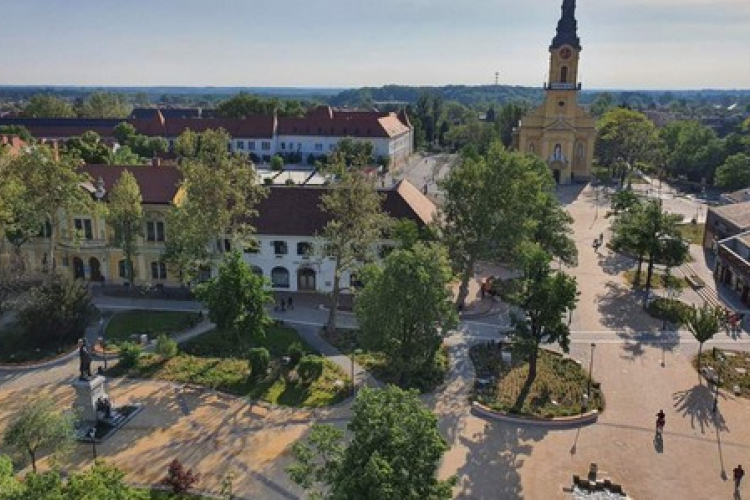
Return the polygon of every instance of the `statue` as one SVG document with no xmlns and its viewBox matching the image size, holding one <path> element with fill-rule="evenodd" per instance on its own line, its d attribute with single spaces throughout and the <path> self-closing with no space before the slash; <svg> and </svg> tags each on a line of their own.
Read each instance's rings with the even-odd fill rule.
<svg viewBox="0 0 750 500">
<path fill-rule="evenodd" d="M 87 347 L 87 344 L 85 340 L 82 339 L 78 342 L 80 343 L 79 352 L 79 360 L 80 380 L 87 380 L 92 377 L 91 368 L 91 363 L 92 359 Z"/>
</svg>

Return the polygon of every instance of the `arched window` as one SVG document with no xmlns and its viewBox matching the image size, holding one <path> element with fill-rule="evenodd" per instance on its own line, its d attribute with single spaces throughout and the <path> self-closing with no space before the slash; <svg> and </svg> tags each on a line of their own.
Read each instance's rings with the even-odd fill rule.
<svg viewBox="0 0 750 500">
<path fill-rule="evenodd" d="M 151 264 L 151 275 L 152 279 L 167 279 L 167 273 L 166 264 L 161 261 L 152 261 Z"/>
<path fill-rule="evenodd" d="M 561 83 L 565 83 L 567 82 L 568 74 L 568 67 L 564 65 L 561 69 L 560 76 L 560 81 Z"/>
<path fill-rule="evenodd" d="M 289 288 L 290 284 L 290 279 L 289 272 L 286 268 L 282 267 L 274 267 L 271 272 L 271 278 L 272 286 L 276 288 Z"/>
<path fill-rule="evenodd" d="M 585 156 L 585 149 L 583 144 L 581 143 L 578 144 L 577 152 L 577 156 L 579 160 L 583 160 Z"/>
</svg>

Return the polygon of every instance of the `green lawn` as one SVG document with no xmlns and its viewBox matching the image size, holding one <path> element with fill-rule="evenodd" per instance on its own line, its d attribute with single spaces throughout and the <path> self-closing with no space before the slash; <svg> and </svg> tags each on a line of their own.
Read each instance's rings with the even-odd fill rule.
<svg viewBox="0 0 750 500">
<path fill-rule="evenodd" d="M 477 372 L 477 378 L 492 378 L 493 382 L 480 389 L 473 391 L 475 400 L 497 411 L 549 418 L 581 414 L 583 402 L 583 395 L 587 392 L 589 381 L 588 375 L 576 361 L 540 349 L 536 377 L 520 405 L 518 399 L 524 387 L 529 367 L 525 357 L 513 352 L 513 362 L 507 364 L 501 363 L 501 355 L 495 344 L 489 348 L 485 343 L 471 347 L 470 355 Z M 604 402 L 601 392 L 594 381 L 592 385 L 592 401 L 588 408 L 603 410 Z"/>
<path fill-rule="evenodd" d="M 669 277 L 668 283 L 664 282 L 666 277 L 662 271 L 658 270 L 654 270 L 651 283 L 651 289 L 659 289 L 663 288 L 668 284 L 668 288 L 671 288 L 681 290 L 688 285 L 687 281 L 681 276 L 676 276 L 674 270 Z M 622 275 L 626 283 L 632 286 L 635 282 L 636 270 L 632 269 L 627 271 Z M 647 275 L 647 270 L 645 264 L 636 286 L 639 288 L 645 287 Z"/>
<path fill-rule="evenodd" d="M 137 366 L 125 373 L 116 366 L 112 371 L 113 375 L 127 375 L 138 378 L 148 378 L 201 385 L 239 396 L 281 405 L 299 407 L 318 407 L 333 404 L 346 398 L 350 390 L 348 377 L 337 365 L 325 359 L 323 375 L 309 385 L 297 380 L 296 372 L 283 364 L 281 358 L 292 344 L 299 343 L 306 353 L 316 354 L 314 350 L 307 346 L 294 329 L 282 326 L 269 327 L 265 340 L 239 339 L 232 335 L 215 330 L 184 343 L 182 354 L 170 359 L 164 359 L 156 354 L 143 354 Z M 248 350 L 253 347 L 266 347 L 271 354 L 271 364 L 268 376 L 258 380 L 249 377 L 250 369 L 246 356 Z M 337 379 L 345 382 L 342 387 L 335 387 Z"/>
<path fill-rule="evenodd" d="M 678 228 L 683 238 L 691 244 L 702 245 L 703 241 L 704 233 L 704 224 L 680 224 Z"/>
<path fill-rule="evenodd" d="M 334 334 L 330 334 L 323 329 L 321 336 L 328 342 L 344 354 L 349 355 L 354 349 L 360 349 L 360 353 L 354 354 L 355 361 L 383 383 L 398 384 L 398 375 L 388 364 L 388 360 L 382 352 L 374 352 L 361 348 L 361 343 L 358 337 L 358 330 L 349 330 L 339 329 Z M 449 368 L 449 360 L 446 348 L 441 348 L 437 353 L 435 366 L 430 373 L 426 373 L 418 380 L 413 381 L 408 388 L 415 388 L 423 392 L 430 392 L 442 383 Z"/>
<path fill-rule="evenodd" d="M 111 317 L 106 328 L 106 338 L 108 342 L 114 342 L 129 341 L 133 335 L 148 334 L 150 338 L 154 338 L 163 333 L 168 334 L 178 333 L 197 323 L 199 317 L 198 313 L 177 311 L 131 310 L 118 313 Z"/>
</svg>

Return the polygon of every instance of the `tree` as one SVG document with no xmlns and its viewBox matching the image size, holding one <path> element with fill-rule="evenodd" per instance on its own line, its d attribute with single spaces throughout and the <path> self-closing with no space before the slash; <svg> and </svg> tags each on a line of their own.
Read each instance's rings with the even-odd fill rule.
<svg viewBox="0 0 750 500">
<path fill-rule="evenodd" d="M 519 122 L 528 111 L 528 105 L 523 102 L 512 101 L 505 104 L 501 109 L 495 124 L 498 133 L 503 144 L 507 149 L 512 145 L 512 133 L 514 128 L 518 127 Z"/>
<path fill-rule="evenodd" d="M 227 100 L 220 102 L 216 108 L 216 112 L 219 117 L 228 118 L 245 118 L 255 115 L 272 115 L 277 114 L 280 116 L 303 116 L 305 112 L 305 108 L 300 102 L 295 100 L 281 101 L 276 98 L 266 98 L 249 94 L 244 92 L 241 92 Z"/>
<path fill-rule="evenodd" d="M 120 94 L 105 92 L 94 92 L 85 99 L 79 108 L 78 113 L 80 117 L 91 118 L 126 118 L 130 112 L 132 108 L 128 103 L 127 98 Z"/>
<path fill-rule="evenodd" d="M 132 151 L 130 147 L 126 146 L 121 146 L 109 151 L 106 161 L 107 165 L 137 165 L 142 163 L 143 159 Z"/>
<path fill-rule="evenodd" d="M 48 224 L 50 237 L 48 254 L 44 256 L 47 263 L 47 270 L 54 269 L 56 263 L 54 255 L 62 220 L 61 214 L 88 213 L 95 211 L 94 200 L 90 193 L 80 187 L 90 181 L 88 176 L 81 173 L 79 163 L 69 158 L 58 158 L 50 148 L 45 146 L 35 146 L 28 151 L 10 158 L 7 172 L 9 180 L 20 192 L 15 196 L 7 229 L 17 235 L 22 243 L 32 237 L 37 236 L 42 228 Z"/>
<path fill-rule="evenodd" d="M 721 142 L 711 128 L 693 120 L 671 122 L 660 130 L 660 136 L 665 144 L 666 156 L 666 168 L 673 177 L 684 176 L 693 181 L 699 182 L 705 179 L 710 180 L 713 176 L 715 169 L 724 162 L 724 152 Z"/>
<path fill-rule="evenodd" d="M 66 499 L 94 500 L 98 499 L 127 500 L 147 500 L 150 496 L 147 490 L 132 488 L 124 482 L 125 473 L 113 466 L 97 460 L 92 467 L 81 473 L 71 475 L 63 488 Z"/>
<path fill-rule="evenodd" d="M 349 168 L 363 168 L 372 164 L 374 160 L 374 145 L 369 141 L 356 140 L 347 137 L 339 141 L 330 156 L 329 163 L 340 163 L 345 165 Z"/>
<path fill-rule="evenodd" d="M 37 461 L 42 453 L 48 453 L 54 456 L 66 451 L 74 441 L 74 419 L 72 414 L 57 412 L 58 402 L 48 397 L 37 397 L 26 402 L 17 413 L 6 429 L 3 438 L 3 444 L 20 454 L 27 454 L 31 462 L 33 471 L 37 472 Z"/>
<path fill-rule="evenodd" d="M 325 243 L 323 247 L 317 249 L 320 258 L 331 257 L 334 265 L 333 284 L 329 314 L 326 326 L 327 331 L 331 333 L 335 332 L 339 301 L 342 290 L 341 282 L 345 273 L 353 271 L 372 258 L 374 243 L 380 239 L 389 219 L 382 211 L 381 198 L 374 186 L 374 181 L 358 170 L 350 170 L 342 163 L 330 166 L 330 171 L 339 175 L 339 181 L 332 184 L 329 190 L 321 196 L 320 208 L 330 218 L 323 230 L 321 236 Z"/>
<path fill-rule="evenodd" d="M 28 103 L 21 113 L 21 117 L 36 118 L 74 118 L 76 115 L 71 105 L 67 102 L 59 98 L 49 94 L 36 94 L 30 98 Z"/>
<path fill-rule="evenodd" d="M 204 132 L 200 134 L 184 133 L 180 136 L 186 144 L 192 144 L 191 157 L 184 157 L 179 167 L 184 177 L 181 184 L 182 199 L 168 212 L 165 260 L 176 267 L 183 282 L 191 280 L 200 265 L 208 265 L 217 254 L 223 254 L 228 244 L 249 245 L 253 230 L 248 221 L 256 215 L 255 206 L 266 195 L 266 191 L 257 181 L 255 169 L 240 157 L 230 156 L 227 150 L 228 135 L 220 130 Z M 214 243 L 218 237 L 218 244 Z"/>
<path fill-rule="evenodd" d="M 570 329 L 563 317 L 575 308 L 579 295 L 576 280 L 560 271 L 553 271 L 550 266 L 551 256 L 537 244 L 525 244 L 522 253 L 522 261 L 523 276 L 520 280 L 517 292 L 508 295 L 510 302 L 525 311 L 525 317 L 512 317 L 514 329 L 513 337 L 529 353 L 529 371 L 525 386 L 530 387 L 536 376 L 538 354 L 539 346 L 543 343 L 557 343 L 564 351 L 568 353 Z M 522 391 L 516 406 L 521 407 L 526 391 Z"/>
<path fill-rule="evenodd" d="M 363 275 L 365 285 L 356 302 L 356 313 L 363 342 L 370 349 L 383 352 L 398 376 L 399 386 L 412 386 L 421 382 L 420 378 L 434 370 L 436 355 L 442 342 L 443 335 L 456 325 L 457 317 L 449 285 L 452 275 L 450 265 L 446 251 L 435 244 L 427 245 L 417 243 L 410 249 L 396 249 L 385 259 L 384 267 L 370 266 Z"/>
<path fill-rule="evenodd" d="M 256 339 L 262 339 L 265 335 L 265 328 L 272 323 L 265 306 L 273 301 L 271 293 L 265 289 L 264 279 L 254 273 L 244 261 L 240 253 L 235 251 L 227 255 L 219 267 L 218 276 L 198 286 L 196 291 L 197 295 L 209 307 L 209 318 L 216 324 L 218 329 L 233 333 L 239 339 L 246 335 Z"/>
<path fill-rule="evenodd" d="M 199 481 L 200 475 L 195 473 L 190 469 L 185 468 L 178 459 L 175 459 L 170 463 L 167 476 L 162 480 L 162 484 L 169 487 L 174 494 L 181 496 L 187 494 L 192 487 Z"/>
<path fill-rule="evenodd" d="M 18 125 L 0 125 L 0 135 L 4 135 L 17 136 L 22 140 L 27 143 L 31 143 L 34 138 L 26 127 Z M 2 151 L 1 147 L 0 151 Z"/>
<path fill-rule="evenodd" d="M 521 241 L 529 237 L 537 226 L 532 215 L 541 212 L 541 208 L 534 204 L 545 199 L 543 193 L 552 191 L 554 182 L 548 169 L 542 160 L 535 157 L 504 151 L 501 145 L 494 143 L 484 155 L 466 153 L 462 155 L 460 164 L 451 171 L 441 184 L 446 196 L 445 203 L 441 209 L 440 226 L 443 240 L 449 251 L 454 269 L 460 276 L 460 286 L 456 304 L 462 307 L 468 294 L 469 281 L 473 277 L 475 266 L 479 261 L 489 259 L 512 262 Z"/>
<path fill-rule="evenodd" d="M 101 137 L 95 132 L 91 131 L 86 131 L 81 136 L 68 139 L 65 143 L 62 152 L 64 156 L 86 163 L 93 164 L 102 164 L 107 163 L 110 155 L 110 149 L 101 141 Z"/>
<path fill-rule="evenodd" d="M 698 369 L 700 372 L 701 364 L 701 354 L 704 343 L 712 338 L 720 330 L 723 313 L 721 309 L 705 303 L 700 309 L 694 305 L 689 308 L 683 320 L 688 329 L 699 343 L 698 362 Z"/>
<path fill-rule="evenodd" d="M 143 226 L 144 220 L 141 191 L 136 179 L 131 172 L 124 170 L 114 185 L 109 195 L 108 212 L 108 220 L 114 231 L 113 245 L 122 250 L 126 267 L 126 278 L 131 285 L 134 281 L 134 274 L 133 257 L 137 254 L 138 242 L 137 238 L 143 234 Z"/>
<path fill-rule="evenodd" d="M 309 490 L 317 486 L 327 487 L 327 493 L 319 497 L 331 500 L 357 499 L 362 500 L 379 500 L 389 498 L 404 500 L 446 500 L 452 498 L 452 489 L 455 479 L 444 481 L 436 479 L 437 470 L 443 455 L 449 448 L 437 429 L 437 417 L 419 401 L 416 391 L 404 391 L 392 385 L 383 390 L 361 389 L 353 406 L 353 417 L 347 428 L 354 435 L 348 445 L 342 444 L 343 432 L 330 425 L 315 425 L 307 441 L 294 444 L 292 451 L 297 462 L 288 469 L 292 481 Z"/>
<path fill-rule="evenodd" d="M 750 157 L 744 154 L 740 153 L 727 158 L 724 164 L 719 167 L 716 171 L 715 184 L 720 187 L 730 190 L 738 190 L 750 187 Z"/>
<path fill-rule="evenodd" d="M 595 147 L 596 158 L 601 165 L 613 168 L 617 170 L 623 184 L 630 168 L 638 162 L 649 163 L 654 160 L 656 153 L 661 147 L 660 139 L 655 126 L 646 116 L 639 112 L 623 108 L 613 108 L 605 113 L 597 123 L 597 135 Z"/>
<path fill-rule="evenodd" d="M 77 339 L 82 338 L 91 313 L 91 297 L 87 287 L 81 280 L 76 280 L 67 273 L 62 274 L 54 273 L 40 285 L 31 289 L 25 296 L 18 309 L 18 320 L 24 328 L 31 342 L 36 342 L 38 346 L 48 345 L 52 343 L 60 349 L 67 347 Z"/>
<path fill-rule="evenodd" d="M 591 114 L 596 117 L 600 117 L 612 108 L 614 107 L 614 98 L 611 93 L 607 92 L 603 92 L 598 94 L 592 103 L 590 107 Z"/>
</svg>

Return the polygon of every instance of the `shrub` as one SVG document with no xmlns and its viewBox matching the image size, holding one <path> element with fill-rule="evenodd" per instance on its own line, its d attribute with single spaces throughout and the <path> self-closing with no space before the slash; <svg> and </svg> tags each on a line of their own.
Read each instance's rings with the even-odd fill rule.
<svg viewBox="0 0 750 500">
<path fill-rule="evenodd" d="M 289 178 L 285 180 L 285 185 L 290 186 L 296 185 L 293 179 Z"/>
<path fill-rule="evenodd" d="M 652 316 L 658 319 L 666 320 L 676 325 L 683 324 L 685 316 L 689 310 L 689 306 L 679 300 L 660 297 L 651 301 L 647 308 L 647 312 Z"/>
<path fill-rule="evenodd" d="M 156 344 L 155 350 L 158 355 L 165 359 L 169 359 L 174 357 L 179 353 L 178 343 L 165 334 L 160 334 L 157 339 Z"/>
<path fill-rule="evenodd" d="M 249 350 L 248 357 L 251 373 L 253 378 L 259 378 L 266 375 L 270 364 L 270 356 L 269 351 L 265 348 L 253 348 Z"/>
<path fill-rule="evenodd" d="M 298 342 L 295 342 L 290 345 L 288 349 L 287 354 L 290 360 L 289 365 L 290 368 L 294 368 L 299 363 L 302 358 L 304 354 L 304 350 L 302 345 Z"/>
<path fill-rule="evenodd" d="M 195 474 L 192 470 L 185 468 L 178 459 L 175 459 L 170 463 L 167 475 L 161 482 L 162 485 L 168 486 L 175 495 L 184 495 L 199 481 L 199 474 Z"/>
<path fill-rule="evenodd" d="M 120 346 L 119 364 L 124 368 L 132 368 L 137 366 L 143 349 L 138 345 L 127 341 Z"/>
<path fill-rule="evenodd" d="M 281 156 L 277 155 L 274 155 L 271 159 L 270 163 L 271 165 L 271 169 L 275 171 L 280 171 L 283 169 L 284 165 L 284 160 Z"/>
<path fill-rule="evenodd" d="M 321 356 L 313 355 L 305 355 L 300 361 L 296 371 L 298 373 L 300 380 L 306 383 L 310 383 L 322 376 L 324 368 L 324 360 Z"/>
</svg>

